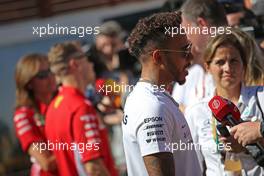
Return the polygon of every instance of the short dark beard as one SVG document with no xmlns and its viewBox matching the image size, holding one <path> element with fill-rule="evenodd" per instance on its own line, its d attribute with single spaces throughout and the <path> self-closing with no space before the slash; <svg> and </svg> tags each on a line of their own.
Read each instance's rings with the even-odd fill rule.
<svg viewBox="0 0 264 176">
<path fill-rule="evenodd" d="M 180 84 L 178 85 L 183 85 L 186 81 L 185 79 L 184 81 L 182 80 L 180 81 L 176 81 Z"/>
</svg>

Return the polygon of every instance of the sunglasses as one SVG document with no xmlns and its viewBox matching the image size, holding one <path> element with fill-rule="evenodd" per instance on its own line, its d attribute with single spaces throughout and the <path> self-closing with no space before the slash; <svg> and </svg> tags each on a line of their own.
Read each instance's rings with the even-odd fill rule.
<svg viewBox="0 0 264 176">
<path fill-rule="evenodd" d="M 183 50 L 178 50 L 164 49 L 157 49 L 151 52 L 153 54 L 155 52 L 173 52 L 180 53 L 184 53 L 184 58 L 188 58 L 191 53 L 192 44 L 191 43 L 189 44 L 185 47 L 184 48 Z"/>
<path fill-rule="evenodd" d="M 51 73 L 50 69 L 46 69 L 48 70 L 43 70 L 38 72 L 35 76 L 35 78 L 41 79 L 45 79 L 49 77 L 51 74 Z"/>
</svg>

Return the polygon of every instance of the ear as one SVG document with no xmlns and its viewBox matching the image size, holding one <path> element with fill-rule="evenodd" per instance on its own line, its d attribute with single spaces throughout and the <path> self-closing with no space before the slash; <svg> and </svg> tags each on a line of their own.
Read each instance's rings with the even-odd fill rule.
<svg viewBox="0 0 264 176">
<path fill-rule="evenodd" d="M 32 82 L 30 81 L 26 86 L 26 87 L 28 90 L 32 90 Z"/>
<path fill-rule="evenodd" d="M 206 71 L 210 73 L 210 65 L 208 63 L 204 63 L 204 67 L 206 70 Z"/>
<path fill-rule="evenodd" d="M 77 64 L 76 59 L 70 59 L 69 62 L 69 69 L 74 70 L 78 68 L 78 62 Z"/>
<path fill-rule="evenodd" d="M 162 63 L 161 58 L 160 52 L 157 50 L 156 50 L 152 53 L 152 57 L 154 64 L 159 65 Z"/>
<path fill-rule="evenodd" d="M 203 18 L 199 17 L 198 16 L 197 21 L 198 26 L 202 26 L 201 27 L 205 26 L 209 26 L 208 22 Z"/>
</svg>

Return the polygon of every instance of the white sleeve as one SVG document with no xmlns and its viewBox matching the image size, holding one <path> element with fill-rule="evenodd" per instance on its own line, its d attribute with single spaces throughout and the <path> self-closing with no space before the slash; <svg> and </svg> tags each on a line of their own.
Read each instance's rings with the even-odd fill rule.
<svg viewBox="0 0 264 176">
<path fill-rule="evenodd" d="M 199 109 L 198 109 L 194 106 L 190 106 L 186 108 L 185 113 L 185 117 L 192 135 L 193 143 L 196 145 L 194 146 L 200 145 L 199 142 L 199 137 L 198 126 L 200 122 L 199 121 L 199 116 L 201 112 L 199 114 Z M 204 167 L 204 157 L 200 149 L 196 150 L 196 151 L 198 158 L 200 166 L 200 167 L 202 170 L 202 172 L 205 168 Z"/>
<path fill-rule="evenodd" d="M 151 106 L 147 104 L 144 108 L 145 110 L 141 115 L 137 123 L 136 135 L 139 146 L 140 147 L 141 155 L 144 156 L 156 153 L 163 152 L 171 152 L 167 146 L 172 143 L 172 134 L 174 126 L 173 120 L 172 120 L 170 115 L 167 113 L 166 108 L 164 105 L 160 105 L 159 102 L 152 102 Z"/>
<path fill-rule="evenodd" d="M 184 113 L 187 122 L 190 129 L 193 140 L 193 143 L 198 143 L 198 138 L 199 138 L 198 134 L 198 130 L 196 124 L 197 124 L 196 119 L 197 119 L 196 115 L 198 115 L 198 112 L 195 111 L 195 107 L 194 109 L 193 106 L 190 106 L 186 108 L 185 111 L 185 115 Z"/>
</svg>

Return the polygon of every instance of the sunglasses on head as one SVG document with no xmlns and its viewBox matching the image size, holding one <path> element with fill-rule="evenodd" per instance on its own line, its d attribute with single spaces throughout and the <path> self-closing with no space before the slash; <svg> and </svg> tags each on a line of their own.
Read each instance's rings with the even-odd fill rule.
<svg viewBox="0 0 264 176">
<path fill-rule="evenodd" d="M 45 79 L 50 76 L 51 72 L 50 69 L 46 69 L 48 70 L 43 70 L 38 72 L 35 76 L 36 78 L 41 79 Z"/>
</svg>

